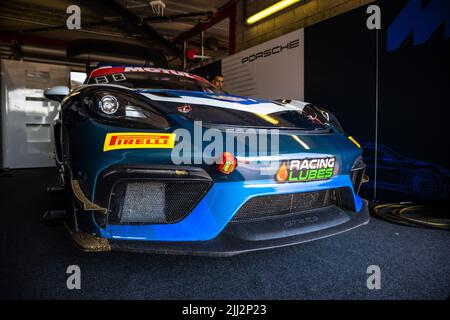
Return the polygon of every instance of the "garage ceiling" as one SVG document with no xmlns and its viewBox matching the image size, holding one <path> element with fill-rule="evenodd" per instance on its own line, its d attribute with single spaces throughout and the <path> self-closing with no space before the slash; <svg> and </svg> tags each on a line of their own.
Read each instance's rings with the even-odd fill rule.
<svg viewBox="0 0 450 320">
<path fill-rule="evenodd" d="M 176 47 L 171 42 L 179 35 L 191 29 L 200 22 L 208 21 L 209 17 L 230 1 L 228 0 L 187 0 L 181 1 L 165 0 L 164 18 L 157 16 L 149 5 L 149 1 L 141 0 L 102 0 L 98 1 L 80 0 L 73 1 L 31 0 L 18 0 L 1 3 L 0 11 L 0 57 L 7 58 L 13 54 L 8 51 L 11 44 L 11 40 L 15 39 L 23 43 L 30 41 L 44 42 L 47 46 L 62 45 L 67 41 L 78 39 L 108 39 L 130 43 L 142 44 L 161 51 L 174 63 L 181 64 L 181 59 L 176 59 L 177 54 L 170 46 Z M 218 51 L 205 51 L 205 54 L 216 57 L 226 54 L 228 47 L 228 19 L 225 19 L 205 31 L 205 37 L 216 37 L 219 41 Z M 67 30 L 66 25 L 66 20 L 69 16 L 66 12 L 66 8 L 74 3 L 81 8 L 81 30 Z M 200 35 L 189 40 L 188 47 L 200 47 Z M 140 18 L 146 26 L 138 27 Z M 52 40 L 46 43 L 46 39 Z"/>
</svg>

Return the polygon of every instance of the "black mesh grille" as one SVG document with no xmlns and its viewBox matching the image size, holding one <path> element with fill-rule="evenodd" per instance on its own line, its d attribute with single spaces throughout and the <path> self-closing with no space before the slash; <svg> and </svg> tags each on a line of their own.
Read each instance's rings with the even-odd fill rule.
<svg viewBox="0 0 450 320">
<path fill-rule="evenodd" d="M 243 205 L 233 218 L 232 222 L 253 220 L 267 218 L 275 216 L 285 215 L 302 212 L 308 210 L 332 205 L 336 203 L 335 189 L 328 189 L 328 190 L 278 195 L 263 196 L 252 198 Z"/>
<path fill-rule="evenodd" d="M 111 194 L 108 223 L 113 224 L 166 224 L 178 222 L 187 215 L 207 192 L 211 184 L 209 181 L 126 181 L 120 182 L 115 185 Z"/>
</svg>

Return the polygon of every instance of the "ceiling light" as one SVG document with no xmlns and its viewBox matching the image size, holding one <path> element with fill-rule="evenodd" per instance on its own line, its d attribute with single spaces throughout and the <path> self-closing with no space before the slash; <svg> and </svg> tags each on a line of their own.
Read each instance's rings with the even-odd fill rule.
<svg viewBox="0 0 450 320">
<path fill-rule="evenodd" d="M 284 9 L 292 5 L 301 1 L 303 0 L 283 0 L 276 3 L 271 6 L 266 8 L 259 12 L 247 18 L 246 21 L 247 24 L 250 25 L 263 19 Z"/>
</svg>

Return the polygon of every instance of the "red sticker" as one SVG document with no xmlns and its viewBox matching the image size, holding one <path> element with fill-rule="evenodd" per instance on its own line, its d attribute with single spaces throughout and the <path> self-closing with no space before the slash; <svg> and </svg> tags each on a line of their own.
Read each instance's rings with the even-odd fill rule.
<svg viewBox="0 0 450 320">
<path fill-rule="evenodd" d="M 178 106 L 177 108 L 178 112 L 183 113 L 189 113 L 192 109 L 193 108 L 187 105 L 182 105 L 184 106 Z"/>
</svg>

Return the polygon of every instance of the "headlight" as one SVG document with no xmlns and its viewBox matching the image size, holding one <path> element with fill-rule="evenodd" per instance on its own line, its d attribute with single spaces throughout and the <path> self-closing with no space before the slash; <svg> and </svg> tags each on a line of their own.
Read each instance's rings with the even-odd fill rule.
<svg viewBox="0 0 450 320">
<path fill-rule="evenodd" d="M 100 90 L 97 88 L 92 88 L 89 90 L 85 90 L 83 95 L 82 102 L 88 112 L 93 119 L 99 122 L 117 126 L 147 129 L 166 129 L 170 127 L 169 123 L 162 114 L 147 101 L 141 99 L 132 93 L 126 92 L 113 88 L 106 90 Z"/>
<path fill-rule="evenodd" d="M 117 100 L 114 96 L 107 95 L 107 96 L 102 97 L 100 101 L 98 102 L 99 106 L 100 109 L 105 113 L 109 115 L 116 113 L 119 108 L 119 104 Z"/>
</svg>

